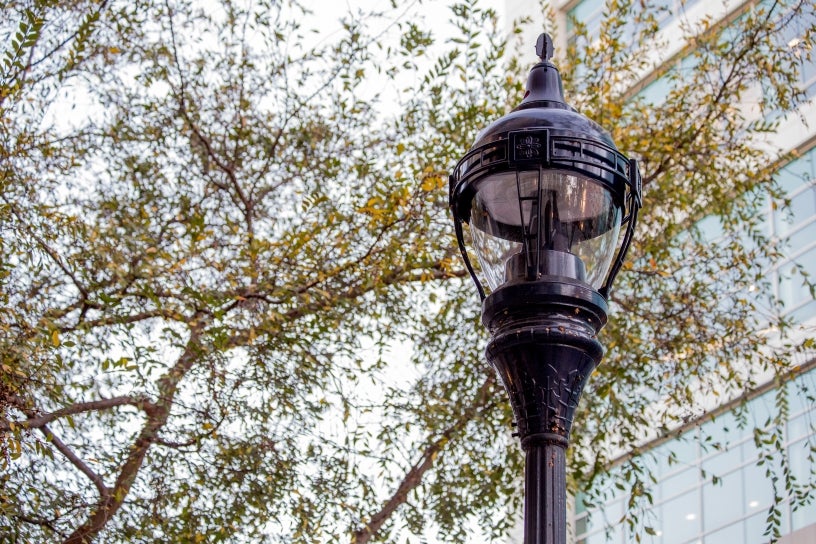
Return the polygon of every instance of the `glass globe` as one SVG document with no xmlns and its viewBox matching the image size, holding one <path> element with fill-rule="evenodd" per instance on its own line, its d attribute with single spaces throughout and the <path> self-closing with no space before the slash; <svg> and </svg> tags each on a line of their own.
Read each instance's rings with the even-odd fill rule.
<svg viewBox="0 0 816 544">
<path fill-rule="evenodd" d="M 470 228 L 474 246 L 484 278 L 492 290 L 515 278 L 509 276 L 515 269 L 507 264 L 513 256 L 523 253 L 527 270 L 538 265 L 537 275 L 553 274 L 553 269 L 540 266 L 547 260 L 548 251 L 574 254 L 584 265 L 585 277 L 576 279 L 585 281 L 597 289 L 603 285 L 616 250 L 622 218 L 622 206 L 615 202 L 609 189 L 600 183 L 589 178 L 569 171 L 536 169 L 504 172 L 483 178 L 476 183 L 471 208 Z"/>
</svg>

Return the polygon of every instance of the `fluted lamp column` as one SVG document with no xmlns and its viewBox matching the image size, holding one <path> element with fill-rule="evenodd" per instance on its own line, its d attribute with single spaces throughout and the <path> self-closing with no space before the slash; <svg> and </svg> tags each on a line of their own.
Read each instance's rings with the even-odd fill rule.
<svg viewBox="0 0 816 544">
<path fill-rule="evenodd" d="M 641 181 L 636 161 L 621 154 L 602 128 L 565 103 L 560 73 L 550 61 L 554 48 L 550 37 L 542 33 L 535 47 L 540 60 L 530 71 L 525 96 L 518 107 L 480 132 L 473 146 L 457 164 L 450 177 L 450 203 L 460 251 L 482 300 L 482 321 L 492 335 L 485 355 L 500 377 L 509 396 L 525 458 L 524 544 L 564 544 L 566 540 L 566 453 L 573 419 L 584 385 L 604 353 L 597 334 L 607 321 L 607 297 L 631 242 L 641 201 Z M 478 263 L 470 261 L 469 244 Z"/>
</svg>

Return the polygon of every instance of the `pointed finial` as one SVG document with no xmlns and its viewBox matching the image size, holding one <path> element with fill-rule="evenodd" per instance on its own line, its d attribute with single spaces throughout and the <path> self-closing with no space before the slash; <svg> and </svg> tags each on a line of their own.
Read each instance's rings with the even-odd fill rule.
<svg viewBox="0 0 816 544">
<path fill-rule="evenodd" d="M 547 33 L 543 33 L 537 38 L 536 49 L 536 53 L 542 62 L 547 62 L 553 57 L 554 51 L 554 45 L 551 37 Z"/>
</svg>

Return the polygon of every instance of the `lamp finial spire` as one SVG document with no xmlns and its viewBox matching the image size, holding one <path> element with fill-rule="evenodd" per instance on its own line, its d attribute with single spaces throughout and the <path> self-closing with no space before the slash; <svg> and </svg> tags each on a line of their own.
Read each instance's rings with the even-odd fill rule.
<svg viewBox="0 0 816 544">
<path fill-rule="evenodd" d="M 554 56 L 554 46 L 553 41 L 549 34 L 543 33 L 537 38 L 536 49 L 536 54 L 543 62 L 547 62 Z"/>
</svg>

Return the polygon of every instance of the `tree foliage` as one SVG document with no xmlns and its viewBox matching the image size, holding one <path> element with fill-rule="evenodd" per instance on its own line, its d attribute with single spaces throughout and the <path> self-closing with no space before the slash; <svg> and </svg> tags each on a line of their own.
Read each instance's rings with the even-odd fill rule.
<svg viewBox="0 0 816 544">
<path fill-rule="evenodd" d="M 256 542 L 397 541 L 407 533 L 454 542 L 500 538 L 519 508 L 521 458 L 509 432 L 510 416 L 503 392 L 481 356 L 484 341 L 476 298 L 457 257 L 447 209 L 446 174 L 480 129 L 517 103 L 526 65 L 512 60 L 494 13 L 469 0 L 452 6 L 453 39 L 440 45 L 415 12 L 348 13 L 334 39 L 314 40 L 305 8 L 296 2 L 224 0 L 206 7 L 187 1 L 34 1 L 7 4 L 3 32 L 0 146 L 2 422 L 1 526 L 9 541 Z M 763 107 L 793 109 L 803 97 L 794 83 L 797 68 L 774 38 L 800 4 L 774 4 L 739 19 L 736 27 L 695 27 L 695 71 L 667 74 L 677 84 L 660 105 L 628 95 L 657 30 L 654 9 L 626 1 L 611 3 L 600 42 L 586 37 L 561 61 L 572 105 L 611 130 L 621 149 L 642 159 L 647 202 L 634 254 L 613 295 L 613 317 L 603 336 L 609 353 L 587 390 L 573 440 L 574 485 L 590 489 L 614 454 L 644 440 L 643 427 L 669 429 L 688 416 L 681 408 L 702 391 L 733 395 L 753 386 L 757 369 L 782 373 L 788 366 L 787 323 L 778 313 L 757 311 L 761 300 L 745 296 L 749 286 L 766 284 L 763 265 L 779 256 L 759 231 L 759 195 L 777 196 L 768 155 L 751 143 L 773 127 L 747 119 L 735 106 L 756 83 L 769 86 Z M 693 225 L 708 214 L 721 216 L 725 235 L 712 244 Z M 757 330 L 769 323 L 783 331 L 779 345 Z M 624 46 L 633 20 L 638 37 L 633 49 Z"/>
</svg>

